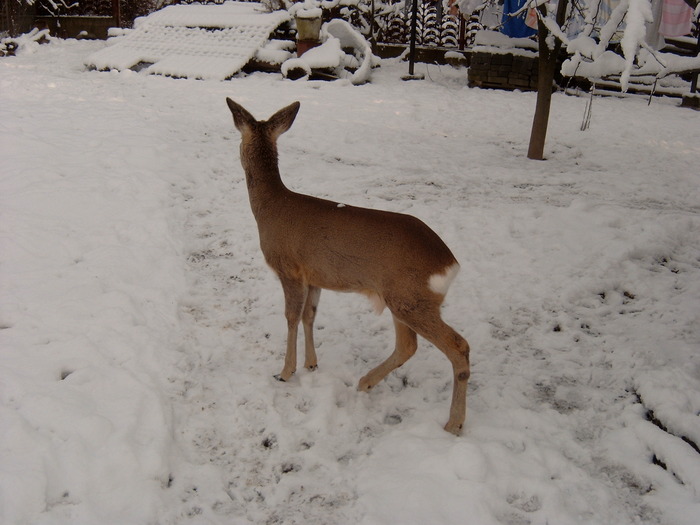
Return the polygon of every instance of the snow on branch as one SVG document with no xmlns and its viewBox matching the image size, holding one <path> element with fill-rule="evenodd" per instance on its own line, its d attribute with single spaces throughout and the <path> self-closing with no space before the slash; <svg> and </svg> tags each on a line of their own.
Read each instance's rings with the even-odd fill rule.
<svg viewBox="0 0 700 525">
<path fill-rule="evenodd" d="M 63 11 L 67 11 L 76 7 L 80 4 L 78 1 L 71 2 L 64 0 L 20 0 L 20 3 L 25 3 L 30 6 L 41 5 L 45 7 L 50 14 L 56 15 Z"/>
<path fill-rule="evenodd" d="M 555 21 L 550 9 L 545 17 L 539 9 L 538 16 L 549 32 L 562 42 L 571 56 L 562 66 L 562 74 L 569 76 L 581 75 L 591 77 L 601 77 L 619 73 L 622 90 L 627 90 L 631 76 L 635 74 L 652 74 L 659 78 L 675 73 L 697 70 L 700 66 L 700 57 L 678 57 L 652 49 L 646 41 L 648 24 L 654 22 L 651 0 L 621 0 L 609 14 L 604 24 L 599 22 L 603 17 L 602 10 L 603 0 L 584 0 L 576 6 L 582 23 L 581 28 L 573 35 L 567 33 L 566 27 L 576 15 L 571 9 L 567 15 L 567 23 L 561 26 Z M 610 50 L 610 45 L 619 38 L 621 55 Z M 528 5 L 540 4 L 541 0 L 532 0 Z"/>
<path fill-rule="evenodd" d="M 632 70 L 635 66 L 635 60 L 640 49 L 645 42 L 646 32 L 646 24 L 652 22 L 653 18 L 650 0 L 629 0 L 629 7 L 627 11 L 626 22 L 626 26 L 621 43 L 622 50 L 625 58 L 625 67 L 622 73 L 620 81 L 621 85 L 623 91 L 627 91 L 628 83 Z"/>
</svg>

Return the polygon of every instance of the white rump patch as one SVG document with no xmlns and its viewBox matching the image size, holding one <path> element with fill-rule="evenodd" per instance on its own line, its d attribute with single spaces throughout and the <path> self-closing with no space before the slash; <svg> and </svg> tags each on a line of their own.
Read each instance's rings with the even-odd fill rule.
<svg viewBox="0 0 700 525">
<path fill-rule="evenodd" d="M 460 270 L 460 267 L 458 263 L 454 263 L 454 264 L 446 268 L 445 272 L 434 274 L 429 278 L 428 283 L 430 290 L 437 294 L 445 296 L 452 282 Z"/>
</svg>

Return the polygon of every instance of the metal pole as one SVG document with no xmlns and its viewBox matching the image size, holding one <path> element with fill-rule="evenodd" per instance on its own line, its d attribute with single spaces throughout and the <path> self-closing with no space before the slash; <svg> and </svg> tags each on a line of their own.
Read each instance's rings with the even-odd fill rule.
<svg viewBox="0 0 700 525">
<path fill-rule="evenodd" d="M 372 51 L 376 53 L 377 49 L 377 35 L 375 15 L 375 0 L 371 0 L 371 19 L 370 38 L 370 42 Z"/>
<path fill-rule="evenodd" d="M 696 56 L 700 51 L 700 17 L 695 22 L 696 45 L 695 50 Z M 698 78 L 698 72 L 696 71 L 692 76 L 690 92 L 695 93 L 697 92 Z"/>
<path fill-rule="evenodd" d="M 418 5 L 419 0 L 413 0 L 412 10 L 411 31 L 410 43 L 409 60 L 409 76 L 413 76 L 414 74 L 415 55 L 417 27 Z"/>
</svg>

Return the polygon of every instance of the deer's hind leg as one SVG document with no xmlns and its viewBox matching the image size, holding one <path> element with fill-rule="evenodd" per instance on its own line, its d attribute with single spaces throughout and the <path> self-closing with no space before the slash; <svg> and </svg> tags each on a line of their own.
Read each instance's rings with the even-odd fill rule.
<svg viewBox="0 0 700 525">
<path fill-rule="evenodd" d="M 320 297 L 321 289 L 314 286 L 309 286 L 302 314 L 302 323 L 304 332 L 305 346 L 305 362 L 304 366 L 309 370 L 315 370 L 317 367 L 317 359 L 314 342 L 313 333 L 313 326 Z"/>
<path fill-rule="evenodd" d="M 451 363 L 453 368 L 453 392 L 449 420 L 445 426 L 445 430 L 457 435 L 461 432 L 466 417 L 467 403 L 466 399 L 467 389 L 467 383 L 470 375 L 469 346 L 466 340 L 451 327 L 442 320 L 439 309 L 441 305 L 437 302 L 428 306 L 426 301 L 423 308 L 404 308 L 399 313 L 400 319 L 444 353 Z"/>
<path fill-rule="evenodd" d="M 417 347 L 417 337 L 416 332 L 404 323 L 395 316 L 393 318 L 395 327 L 396 337 L 396 342 L 394 352 L 383 362 L 368 373 L 359 381 L 358 390 L 363 391 L 368 391 L 388 375 L 392 371 L 404 364 L 407 360 L 415 354 Z"/>
<path fill-rule="evenodd" d="M 466 417 L 467 405 L 467 385 L 470 374 L 469 346 L 466 340 L 446 323 L 442 323 L 434 333 L 424 336 L 439 348 L 449 359 L 453 367 L 453 392 L 449 419 L 445 426 L 445 430 L 456 435 L 460 434 Z"/>
</svg>

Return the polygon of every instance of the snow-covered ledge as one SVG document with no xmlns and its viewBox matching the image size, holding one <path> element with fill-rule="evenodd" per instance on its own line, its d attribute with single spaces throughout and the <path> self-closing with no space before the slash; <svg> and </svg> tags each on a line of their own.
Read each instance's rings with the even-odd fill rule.
<svg viewBox="0 0 700 525">
<path fill-rule="evenodd" d="M 538 53 L 537 41 L 527 38 L 511 38 L 499 32 L 487 30 L 477 31 L 475 36 L 473 51 L 486 52 L 496 54 L 511 54 L 516 56 L 537 57 Z"/>
</svg>

